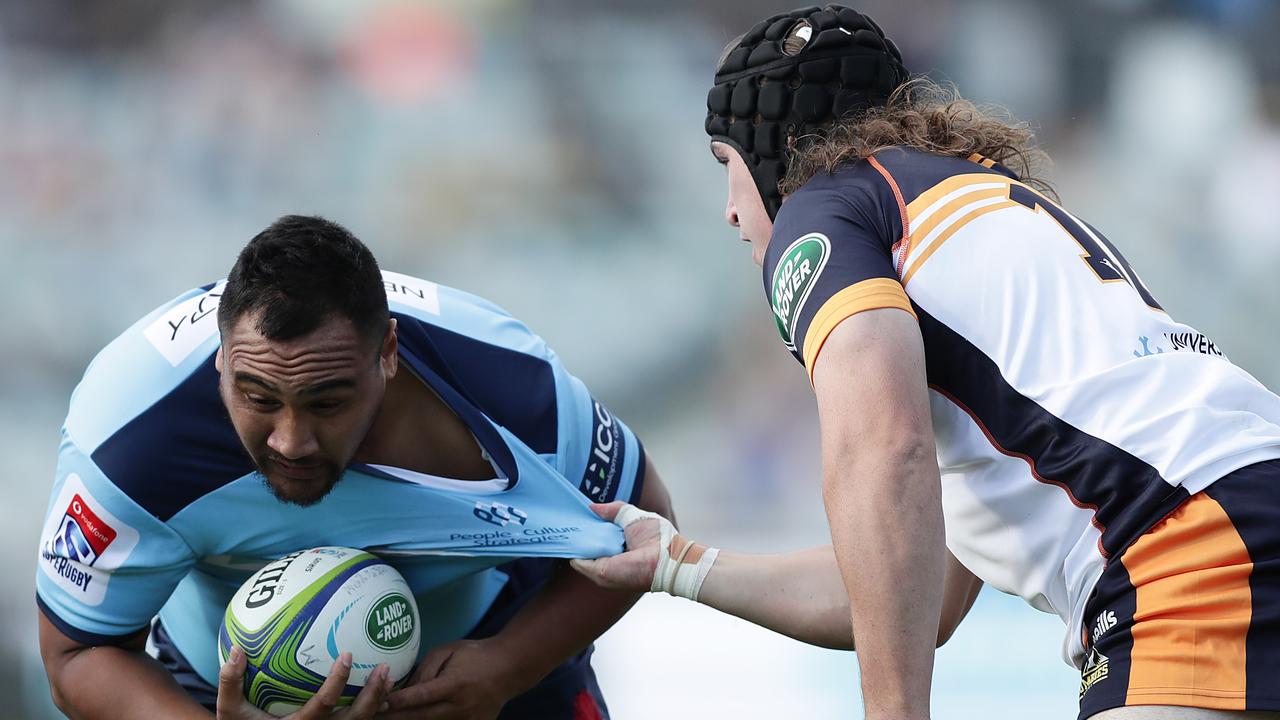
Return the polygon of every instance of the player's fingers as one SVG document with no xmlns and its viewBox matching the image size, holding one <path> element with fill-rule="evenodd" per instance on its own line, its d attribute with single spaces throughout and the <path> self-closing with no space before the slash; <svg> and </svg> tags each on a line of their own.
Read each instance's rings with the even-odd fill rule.
<svg viewBox="0 0 1280 720">
<path fill-rule="evenodd" d="M 444 646 L 430 651 L 423 659 L 416 674 L 417 679 L 426 680 L 437 677 L 444 669 L 453 655 L 456 646 Z"/>
<path fill-rule="evenodd" d="M 345 652 L 340 655 L 331 668 L 328 676 L 314 696 L 308 700 L 294 716 L 295 720 L 319 720 L 329 717 L 337 706 L 350 675 L 352 659 L 351 653 Z"/>
<path fill-rule="evenodd" d="M 619 511 L 626 503 L 619 501 L 615 501 L 608 503 L 591 503 L 590 508 L 593 512 L 603 519 L 609 521 L 613 521 Z"/>
<path fill-rule="evenodd" d="M 238 711 L 245 702 L 243 690 L 243 684 L 246 660 L 244 653 L 238 646 L 232 646 L 227 662 L 222 665 L 219 672 L 219 682 L 217 698 L 217 716 L 220 720 L 239 717 Z"/>
<path fill-rule="evenodd" d="M 592 559 L 578 558 L 573 558 L 569 560 L 570 566 L 575 570 L 593 580 L 597 580 L 601 577 L 603 568 L 607 558 L 596 558 Z"/>
<path fill-rule="evenodd" d="M 379 720 L 396 717 L 395 713 L 406 713 L 404 717 L 420 718 L 427 709 L 455 703 L 459 689 L 463 687 L 464 681 L 451 677 L 440 677 L 393 692 L 388 699 L 389 712 L 379 716 Z"/>
<path fill-rule="evenodd" d="M 425 683 L 416 683 L 392 692 L 388 695 L 386 702 L 390 713 L 392 713 L 419 708 L 429 702 L 429 694 Z M 378 719 L 392 716 L 384 712 Z"/>
<path fill-rule="evenodd" d="M 378 714 L 376 720 L 459 720 L 468 717 L 464 712 L 462 706 L 452 702 L 442 702 L 401 710 L 394 710 Z"/>
<path fill-rule="evenodd" d="M 369 675 L 364 687 L 359 693 L 351 706 L 333 714 L 334 719 L 340 718 L 344 720 L 370 720 L 381 710 L 385 707 L 386 699 L 390 693 L 392 686 L 388 665 L 381 664 Z"/>
</svg>

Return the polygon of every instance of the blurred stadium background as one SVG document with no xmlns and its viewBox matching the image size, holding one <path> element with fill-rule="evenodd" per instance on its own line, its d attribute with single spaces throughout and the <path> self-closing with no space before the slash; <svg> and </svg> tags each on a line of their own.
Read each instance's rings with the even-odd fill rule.
<svg viewBox="0 0 1280 720">
<path fill-rule="evenodd" d="M 36 648 L 32 565 L 68 395 L 95 350 L 150 308 L 189 287 L 221 277 L 246 239 L 282 213 L 319 213 L 346 224 L 373 247 L 385 267 L 469 289 L 501 303 L 547 338 L 574 371 L 644 438 L 675 495 L 682 525 L 701 541 L 760 552 L 823 542 L 813 405 L 803 374 L 777 341 L 747 249 L 723 223 L 724 184 L 701 129 L 712 64 L 725 42 L 755 20 L 792 4 L 751 0 L 348 2 L 338 0 L 45 2 L 0 1 L 0 257 L 4 257 L 0 445 L 9 476 L 0 510 L 0 692 L 9 718 L 55 718 Z M 1056 163 L 1049 174 L 1068 206 L 1104 230 L 1122 248 L 1167 309 L 1214 338 L 1232 359 L 1277 389 L 1280 234 L 1271 205 L 1280 194 L 1280 3 L 1268 0 L 868 0 L 852 3 L 876 17 L 903 49 L 910 69 L 957 83 L 966 96 L 1004 105 L 1033 125 Z M 854 656 L 809 648 L 677 599 L 650 597 L 600 643 L 598 666 L 615 718 L 856 716 Z M 1077 677 L 1059 658 L 1060 623 L 988 590 L 938 662 L 935 717 L 1074 718 Z"/>
</svg>

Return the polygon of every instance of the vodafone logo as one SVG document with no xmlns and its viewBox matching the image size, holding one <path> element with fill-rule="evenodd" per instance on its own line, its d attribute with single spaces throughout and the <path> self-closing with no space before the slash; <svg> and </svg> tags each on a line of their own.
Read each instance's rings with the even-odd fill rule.
<svg viewBox="0 0 1280 720">
<path fill-rule="evenodd" d="M 139 537 L 137 530 L 124 523 L 94 498 L 78 475 L 72 473 L 66 479 L 54 505 L 54 511 L 47 517 L 39 550 L 41 568 L 47 577 L 76 600 L 87 605 L 101 604 L 112 572 L 119 567 L 137 544 Z"/>
</svg>

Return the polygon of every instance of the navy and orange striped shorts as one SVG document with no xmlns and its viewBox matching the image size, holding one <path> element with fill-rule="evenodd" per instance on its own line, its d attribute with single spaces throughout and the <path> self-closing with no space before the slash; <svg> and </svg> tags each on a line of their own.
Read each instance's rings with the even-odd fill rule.
<svg viewBox="0 0 1280 720">
<path fill-rule="evenodd" d="M 1133 705 L 1167 705 L 1226 710 L 1280 710 L 1280 459 L 1238 469 L 1187 500 L 1130 545 L 1103 573 L 1085 610 L 1084 638 L 1086 653 L 1080 689 L 1080 720 L 1107 709 Z"/>
</svg>

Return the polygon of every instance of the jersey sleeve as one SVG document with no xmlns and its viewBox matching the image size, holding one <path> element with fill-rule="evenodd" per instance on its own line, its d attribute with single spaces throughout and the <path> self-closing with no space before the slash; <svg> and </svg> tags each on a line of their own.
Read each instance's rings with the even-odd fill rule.
<svg viewBox="0 0 1280 720">
<path fill-rule="evenodd" d="M 826 181 L 816 188 L 804 187 L 784 203 L 775 223 L 764 263 L 765 289 L 779 333 L 790 352 L 804 364 L 811 378 L 815 361 L 827 337 L 841 321 L 857 313 L 877 308 L 897 308 L 915 315 L 894 266 L 893 252 L 902 232 L 898 204 L 889 187 L 872 179 L 835 185 Z"/>
<path fill-rule="evenodd" d="M 118 489 L 64 431 L 54 484 L 38 550 L 37 603 L 44 614 L 64 635 L 87 645 L 115 644 L 146 627 L 194 563 L 194 554 L 180 536 Z"/>
<path fill-rule="evenodd" d="M 592 396 L 584 383 L 560 367 L 558 371 L 561 401 L 560 416 L 561 438 L 556 467 L 592 502 L 602 503 L 619 500 L 635 503 L 642 493 L 644 476 L 644 450 L 639 440 L 621 419 L 614 415 L 598 400 Z"/>
</svg>

